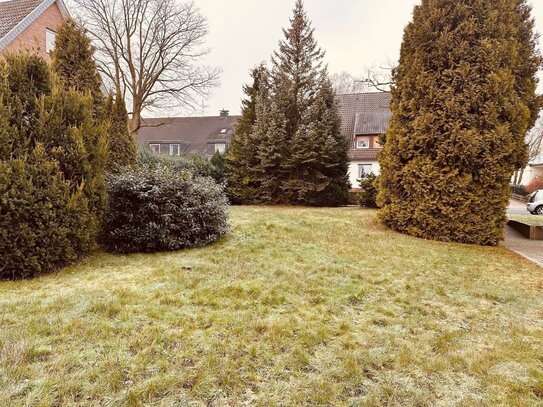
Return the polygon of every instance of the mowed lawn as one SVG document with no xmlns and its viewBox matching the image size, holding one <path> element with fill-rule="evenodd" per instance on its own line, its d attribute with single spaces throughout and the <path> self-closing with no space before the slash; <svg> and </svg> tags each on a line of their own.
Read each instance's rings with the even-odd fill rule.
<svg viewBox="0 0 543 407">
<path fill-rule="evenodd" d="M 229 237 L 207 248 L 174 253 L 122 256 L 98 253 L 79 265 L 50 276 L 23 282 L 0 282 L 0 406 L 478 406 L 543 406 L 543 270 L 503 248 L 489 248 L 429 242 L 389 232 L 377 222 L 375 212 L 352 208 L 338 209 L 272 208 L 241 207 L 232 209 L 232 231 Z"/>
</svg>

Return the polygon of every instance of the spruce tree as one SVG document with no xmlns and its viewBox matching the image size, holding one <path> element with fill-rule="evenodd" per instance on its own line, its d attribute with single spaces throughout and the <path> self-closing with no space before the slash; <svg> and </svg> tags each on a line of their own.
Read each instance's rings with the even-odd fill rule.
<svg viewBox="0 0 543 407">
<path fill-rule="evenodd" d="M 535 94 L 537 83 L 536 74 L 542 61 L 535 47 L 534 23 L 530 15 L 530 7 L 525 0 L 424 0 L 415 8 L 413 20 L 406 28 L 398 67 L 395 73 L 395 87 L 392 92 L 392 120 L 380 158 L 381 168 L 379 202 L 383 207 L 380 216 L 386 225 L 396 230 L 416 236 L 430 239 L 487 245 L 496 245 L 502 237 L 506 220 L 505 211 L 509 198 L 508 184 L 514 171 L 525 165 L 527 158 L 524 136 L 535 121 L 542 100 Z"/>
<path fill-rule="evenodd" d="M 334 206 L 347 203 L 348 193 L 347 171 L 348 167 L 347 142 L 341 137 L 339 114 L 331 84 L 325 79 L 327 74 L 322 61 L 325 54 L 318 46 L 314 37 L 314 31 L 306 14 L 301 0 L 297 0 L 290 27 L 284 30 L 284 39 L 280 42 L 278 51 L 274 54 L 269 86 L 260 86 L 254 106 L 255 116 L 251 131 L 247 137 L 242 133 L 240 145 L 257 145 L 257 156 L 255 161 L 253 150 L 247 148 L 245 154 L 251 158 L 249 171 L 239 166 L 237 176 L 231 179 L 231 190 L 241 184 L 239 180 L 251 180 L 251 200 L 261 203 L 285 204 L 326 205 Z M 232 168 L 239 164 L 237 158 L 240 154 L 235 150 L 231 156 Z M 241 189 L 242 194 L 248 191 Z"/>
<path fill-rule="evenodd" d="M 258 202 L 258 192 L 260 188 L 259 179 L 257 170 L 260 163 L 258 155 L 258 149 L 259 141 L 254 138 L 254 128 L 257 118 L 257 100 L 262 89 L 266 94 L 264 98 L 268 98 L 268 71 L 263 63 L 251 71 L 252 84 L 244 86 L 243 90 L 246 96 L 242 102 L 241 117 L 235 124 L 235 136 L 232 141 L 232 145 L 227 154 L 227 193 L 232 204 L 254 204 Z"/>
<path fill-rule="evenodd" d="M 86 35 L 86 30 L 82 27 L 73 19 L 69 19 L 62 24 L 57 32 L 54 50 L 52 54 L 52 63 L 53 69 L 57 74 L 65 88 L 75 90 L 84 94 L 90 93 L 98 111 L 103 106 L 104 98 L 101 88 L 102 84 L 100 76 L 97 71 L 97 67 L 94 58 L 95 49 L 91 44 L 91 39 Z"/>
<path fill-rule="evenodd" d="M 120 92 L 117 92 L 114 100 L 111 96 L 107 99 L 105 111 L 108 112 L 110 126 L 108 132 L 108 141 L 109 153 L 107 169 L 111 172 L 117 172 L 121 169 L 136 164 L 137 147 L 135 139 L 128 129 L 128 116 L 125 102 Z"/>
</svg>

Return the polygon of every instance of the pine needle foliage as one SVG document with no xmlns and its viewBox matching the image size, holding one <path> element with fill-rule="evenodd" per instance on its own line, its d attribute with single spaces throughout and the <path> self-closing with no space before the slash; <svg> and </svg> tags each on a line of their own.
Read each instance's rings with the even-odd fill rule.
<svg viewBox="0 0 543 407">
<path fill-rule="evenodd" d="M 302 0 L 297 0 L 289 28 L 283 30 L 284 36 L 272 58 L 272 67 L 269 73 L 263 65 L 252 71 L 253 85 L 244 89 L 248 97 L 243 106 L 243 117 L 238 126 L 236 140 L 229 155 L 229 166 L 232 172 L 229 181 L 229 192 L 234 203 L 252 203 L 327 206 L 336 206 L 346 204 L 348 197 L 348 144 L 341 134 L 340 119 L 333 89 L 323 63 L 324 52 L 319 48 L 314 36 L 314 30 L 306 14 Z"/>
<path fill-rule="evenodd" d="M 505 212 L 509 199 L 508 184 L 515 170 L 527 163 L 527 151 L 524 140 L 526 132 L 534 125 L 542 100 L 536 94 L 536 74 L 541 65 L 541 58 L 536 48 L 537 39 L 530 7 L 525 0 L 423 0 L 420 6 L 415 7 L 413 20 L 405 29 L 399 65 L 395 73 L 395 86 L 392 92 L 392 120 L 380 158 L 381 168 L 379 202 L 383 208 L 379 215 L 382 221 L 392 229 L 422 238 L 494 246 L 501 240 L 506 219 Z"/>
</svg>

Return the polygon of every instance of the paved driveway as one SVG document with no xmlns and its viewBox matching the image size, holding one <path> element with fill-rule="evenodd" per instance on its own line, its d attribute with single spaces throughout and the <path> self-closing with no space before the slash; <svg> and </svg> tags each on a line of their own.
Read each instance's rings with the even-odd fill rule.
<svg viewBox="0 0 543 407">
<path fill-rule="evenodd" d="M 543 267 L 543 241 L 536 241 L 527 239 L 521 234 L 509 226 L 506 226 L 505 233 L 505 240 L 503 243 L 504 246 L 537 264 L 541 267 Z"/>
<path fill-rule="evenodd" d="M 508 214 L 515 214 L 526 215 L 531 214 L 527 211 L 526 207 L 526 203 L 518 201 L 512 200 L 511 200 L 508 208 L 507 211 Z"/>
</svg>

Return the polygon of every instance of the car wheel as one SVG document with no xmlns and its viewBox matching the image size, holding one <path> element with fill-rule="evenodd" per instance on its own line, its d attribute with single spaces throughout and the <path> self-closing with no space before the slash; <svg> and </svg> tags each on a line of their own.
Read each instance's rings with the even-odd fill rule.
<svg viewBox="0 0 543 407">
<path fill-rule="evenodd" d="M 537 208 L 536 209 L 535 213 L 538 215 L 543 215 L 543 205 L 542 205 Z"/>
</svg>

